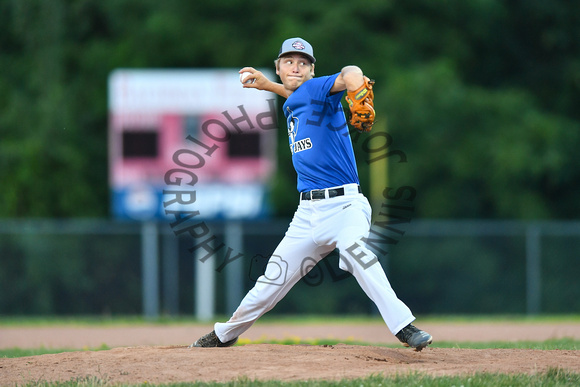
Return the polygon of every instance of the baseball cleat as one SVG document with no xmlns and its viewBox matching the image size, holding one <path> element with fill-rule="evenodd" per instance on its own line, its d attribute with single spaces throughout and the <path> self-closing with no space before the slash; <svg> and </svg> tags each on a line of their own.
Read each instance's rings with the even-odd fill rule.
<svg viewBox="0 0 580 387">
<path fill-rule="evenodd" d="M 414 348 L 416 351 L 420 351 L 427 346 L 432 343 L 432 336 L 426 332 L 421 330 L 417 328 L 411 324 L 409 324 L 395 335 L 403 345 Z"/>
<path fill-rule="evenodd" d="M 189 346 L 189 348 L 196 347 L 228 347 L 232 346 L 236 343 L 238 339 L 237 337 L 229 341 L 225 342 L 221 342 L 214 331 L 213 331 L 198 339 L 198 340 Z"/>
</svg>

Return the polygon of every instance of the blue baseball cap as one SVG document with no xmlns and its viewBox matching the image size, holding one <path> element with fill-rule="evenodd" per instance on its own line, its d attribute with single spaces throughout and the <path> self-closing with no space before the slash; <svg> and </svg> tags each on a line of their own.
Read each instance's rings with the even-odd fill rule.
<svg viewBox="0 0 580 387">
<path fill-rule="evenodd" d="M 305 40 L 301 38 L 297 37 L 285 40 L 282 45 L 279 53 L 278 58 L 286 54 L 293 53 L 297 53 L 302 54 L 309 58 L 313 64 L 316 62 L 313 52 L 312 46 Z"/>
</svg>

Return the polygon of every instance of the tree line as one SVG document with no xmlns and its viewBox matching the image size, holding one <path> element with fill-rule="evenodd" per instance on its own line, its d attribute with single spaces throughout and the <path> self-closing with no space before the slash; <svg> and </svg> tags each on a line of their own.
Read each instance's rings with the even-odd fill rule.
<svg viewBox="0 0 580 387">
<path fill-rule="evenodd" d="M 83 0 L 19 1 L 0 0 L 0 166 L 0 217 L 106 217 L 109 213 L 107 150 L 107 77 L 116 68 L 172 68 L 271 67 L 282 40 L 299 35 L 314 44 L 317 76 L 337 72 L 346 64 L 356 64 L 376 81 L 375 92 L 377 116 L 393 139 L 392 146 L 405 152 L 406 162 L 389 157 L 389 185 L 413 187 L 416 192 L 416 216 L 439 218 L 472 218 L 567 219 L 579 216 L 580 159 L 577 155 L 580 133 L 580 1 L 557 0 L 549 2 L 538 0 L 441 0 L 296 1 L 289 4 L 263 0 L 185 1 L 118 0 L 114 1 Z M 295 177 L 290 164 L 285 130 L 279 130 L 279 171 L 272 185 L 275 215 L 288 216 L 295 208 Z M 366 183 L 373 178 L 363 151 L 358 153 L 361 179 Z"/>
</svg>

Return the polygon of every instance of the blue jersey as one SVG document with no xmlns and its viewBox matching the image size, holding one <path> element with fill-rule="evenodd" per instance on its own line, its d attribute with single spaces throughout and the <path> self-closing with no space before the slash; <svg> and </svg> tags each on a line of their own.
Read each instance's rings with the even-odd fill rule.
<svg viewBox="0 0 580 387">
<path fill-rule="evenodd" d="M 310 79 L 304 83 L 288 97 L 283 107 L 287 122 L 290 148 L 294 167 L 297 173 L 298 179 L 297 190 L 302 192 L 339 186 L 346 184 L 359 182 L 354 153 L 348 128 L 341 103 L 343 92 L 331 95 L 330 91 L 339 73 L 331 76 L 327 76 Z"/>
</svg>

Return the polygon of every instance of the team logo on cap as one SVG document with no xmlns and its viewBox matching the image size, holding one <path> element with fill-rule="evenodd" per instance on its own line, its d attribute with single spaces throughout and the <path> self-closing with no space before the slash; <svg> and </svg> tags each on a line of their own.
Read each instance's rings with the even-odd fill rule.
<svg viewBox="0 0 580 387">
<path fill-rule="evenodd" d="M 304 50 L 305 48 L 305 47 L 302 42 L 298 41 L 295 41 L 292 45 L 292 47 L 298 50 Z"/>
</svg>

